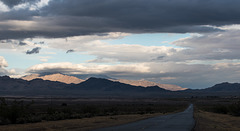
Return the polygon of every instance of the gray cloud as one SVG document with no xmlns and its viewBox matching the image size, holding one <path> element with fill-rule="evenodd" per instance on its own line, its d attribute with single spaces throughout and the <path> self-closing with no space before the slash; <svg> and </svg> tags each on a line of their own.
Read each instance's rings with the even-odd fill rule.
<svg viewBox="0 0 240 131">
<path fill-rule="evenodd" d="M 20 46 L 24 46 L 28 44 L 27 43 L 23 41 L 20 41 L 19 44 Z"/>
<path fill-rule="evenodd" d="M 205 60 L 223 60 L 227 59 L 229 60 L 240 59 L 240 52 L 239 54 L 240 46 L 240 39 L 239 34 L 240 36 L 240 30 L 228 30 L 228 31 L 212 33 L 211 34 L 207 34 L 200 36 L 196 36 L 176 41 L 173 44 L 187 49 L 183 50 L 182 50 L 175 54 L 166 58 L 165 60 L 168 61 L 173 61 L 178 62 L 176 61 L 200 60 L 204 61 Z"/>
<path fill-rule="evenodd" d="M 23 20 L 23 21 L 26 20 L 33 20 L 31 19 L 35 16 L 40 16 L 38 11 L 30 11 L 27 9 L 23 9 L 19 10 L 12 10 L 8 12 L 0 12 L 1 17 L 0 20 Z"/>
<path fill-rule="evenodd" d="M 86 64 L 88 65 L 82 64 L 74 64 L 67 62 L 63 63 L 45 63 L 37 65 L 31 66 L 33 67 L 28 68 L 27 72 L 32 73 L 52 72 L 59 72 L 69 74 L 110 74 L 108 73 L 120 74 L 118 75 L 125 73 L 144 73 L 148 72 L 148 67 L 147 67 L 143 64 L 136 64 L 120 65 L 122 64 L 116 65 L 104 65 Z"/>
<path fill-rule="evenodd" d="M 176 53 L 180 51 L 182 49 L 178 48 L 162 46 L 151 46 L 124 44 L 120 44 L 116 45 L 107 43 L 99 40 L 113 39 L 120 38 L 121 38 L 129 34 L 121 33 L 110 33 L 110 34 L 102 36 L 93 35 L 91 36 L 81 36 L 68 38 L 68 41 L 65 41 L 65 39 L 56 39 L 53 41 L 45 40 L 48 44 L 49 47 L 63 50 L 74 49 L 75 52 L 79 52 L 90 55 L 95 56 L 97 58 L 87 61 L 92 63 L 96 62 L 98 63 L 109 62 L 107 63 L 116 62 L 146 62 L 159 61 L 158 57 L 161 56 L 161 58 L 167 57 Z M 81 43 L 80 47 L 79 43 Z"/>
<path fill-rule="evenodd" d="M 53 42 L 48 42 L 50 47 L 59 49 L 63 50 L 74 49 L 79 52 L 97 57 L 89 62 L 94 63 L 105 62 L 109 61 L 109 63 L 114 62 L 164 62 L 168 61 L 177 62 L 186 62 L 184 63 L 195 61 L 208 61 L 204 63 L 214 60 L 229 60 L 240 59 L 240 54 L 239 52 L 240 48 L 239 43 L 240 45 L 240 30 L 227 30 L 223 32 L 207 33 L 200 35 L 193 36 L 186 38 L 178 40 L 172 43 L 174 46 L 178 46 L 178 48 L 174 47 L 158 46 L 151 46 L 135 45 L 127 44 L 115 45 L 97 41 L 95 40 L 101 40 L 104 38 L 97 36 L 82 36 L 71 38 L 69 38 L 67 43 L 64 39 L 57 39 Z M 111 37 L 105 36 L 111 39 Z M 81 43 L 81 46 L 78 44 Z"/>
<path fill-rule="evenodd" d="M 26 0 L 1 0 L 4 4 L 11 8 L 14 6 L 24 2 Z"/>
<path fill-rule="evenodd" d="M 94 34 L 98 33 L 115 32 L 143 33 L 166 32 L 174 32 L 178 33 L 193 32 L 203 32 L 220 31 L 220 29 L 202 25 L 213 25 L 218 26 L 232 24 L 240 24 L 240 18 L 239 16 L 240 12 L 240 1 L 232 0 L 163 0 L 159 1 L 155 0 L 150 0 L 146 1 L 142 0 L 136 0 L 132 1 L 126 0 L 101 0 L 101 3 L 97 0 L 51 0 L 48 5 L 36 11 L 31 11 L 26 9 L 17 11 L 22 15 L 26 15 L 18 18 L 19 14 L 13 10 L 9 12 L 1 13 L 2 19 L 13 20 L 26 19 L 35 22 L 37 28 L 33 28 L 27 27 L 21 30 L 10 30 L 11 24 L 9 28 L 0 31 L 0 39 L 15 38 L 22 38 L 39 36 L 50 37 L 64 37 L 73 36 Z M 0 28 L 2 28 L 1 24 Z"/>
<path fill-rule="evenodd" d="M 70 49 L 65 52 L 67 53 L 71 53 L 76 51 L 72 49 L 71 49 Z"/>
<path fill-rule="evenodd" d="M 41 42 L 34 42 L 35 45 L 44 45 L 46 43 L 43 41 L 39 41 Z"/>
<path fill-rule="evenodd" d="M 90 60 L 89 59 L 88 63 L 115 63 L 118 61 L 115 59 L 111 59 L 98 57 L 96 59 Z"/>
<path fill-rule="evenodd" d="M 45 44 L 45 42 L 44 41 L 40 41 L 40 42 L 37 43 L 39 44 Z"/>
<path fill-rule="evenodd" d="M 39 52 L 41 48 L 40 47 L 36 47 L 36 48 L 31 49 L 33 50 L 29 50 L 25 53 L 28 54 L 35 54 L 39 53 Z"/>
</svg>

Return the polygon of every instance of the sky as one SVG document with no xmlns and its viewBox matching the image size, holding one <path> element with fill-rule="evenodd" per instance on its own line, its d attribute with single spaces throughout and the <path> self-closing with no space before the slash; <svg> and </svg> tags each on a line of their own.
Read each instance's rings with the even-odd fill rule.
<svg viewBox="0 0 240 131">
<path fill-rule="evenodd" d="M 240 1 L 234 0 L 100 0 L 0 0 L 0 76 L 7 75 L 15 78 L 34 73 L 41 73 L 48 72 L 53 73 L 57 72 L 65 74 L 97 74 L 106 75 L 113 78 L 137 80 L 143 79 L 160 83 L 169 84 L 175 84 L 186 88 L 197 89 L 210 87 L 218 83 L 225 82 L 240 82 L 240 14 Z"/>
</svg>

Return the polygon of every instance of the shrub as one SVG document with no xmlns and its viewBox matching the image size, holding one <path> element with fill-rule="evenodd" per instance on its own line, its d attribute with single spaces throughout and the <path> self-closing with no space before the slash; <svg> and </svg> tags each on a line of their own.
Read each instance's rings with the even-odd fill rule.
<svg viewBox="0 0 240 131">
<path fill-rule="evenodd" d="M 239 102 L 237 103 L 233 104 L 228 107 L 228 111 L 230 115 L 236 116 L 240 116 L 240 103 Z"/>
<path fill-rule="evenodd" d="M 14 100 L 13 102 L 9 103 L 7 103 L 5 98 L 0 98 L 0 114 L 1 122 L 0 124 L 5 124 L 14 123 L 12 124 L 18 123 L 22 123 L 26 121 L 25 118 L 27 118 L 30 114 L 29 106 L 33 104 L 33 100 L 30 104 L 24 104 L 24 102 L 22 101 L 18 101 Z"/>
</svg>

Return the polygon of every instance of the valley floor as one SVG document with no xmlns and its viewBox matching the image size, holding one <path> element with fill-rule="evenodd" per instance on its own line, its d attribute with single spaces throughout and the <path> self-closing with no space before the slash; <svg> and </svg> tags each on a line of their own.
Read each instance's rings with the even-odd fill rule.
<svg viewBox="0 0 240 131">
<path fill-rule="evenodd" d="M 102 116 L 89 118 L 77 119 L 66 120 L 43 122 L 36 123 L 22 124 L 16 124 L 0 126 L 0 130 L 3 131 L 27 131 L 25 130 L 32 131 L 86 131 L 101 128 L 112 126 L 114 126 L 128 123 L 149 118 L 156 116 L 163 115 L 160 113 L 156 113 L 152 114 L 147 114 L 139 115 L 141 114 L 130 115 L 126 115 L 106 116 Z"/>
</svg>

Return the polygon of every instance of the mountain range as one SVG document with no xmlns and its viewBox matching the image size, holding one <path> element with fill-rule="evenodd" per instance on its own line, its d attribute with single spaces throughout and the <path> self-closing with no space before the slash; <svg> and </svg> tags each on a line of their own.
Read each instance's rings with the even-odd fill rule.
<svg viewBox="0 0 240 131">
<path fill-rule="evenodd" d="M 33 74 L 22 77 L 21 79 L 28 80 L 28 81 L 39 78 L 40 79 L 54 81 L 56 81 L 68 84 L 75 83 L 73 84 L 78 84 L 82 82 L 83 82 L 89 78 L 90 78 L 90 75 L 75 75 L 71 76 L 69 75 L 65 75 L 60 73 L 50 74 L 46 73 L 44 74 Z M 118 79 L 114 79 L 107 76 L 101 75 L 93 75 L 93 77 L 98 78 L 102 78 L 110 80 L 135 86 L 149 87 L 150 86 L 157 86 L 167 90 L 176 91 L 181 90 L 185 90 L 188 88 L 183 88 L 179 86 L 175 85 L 167 84 L 162 84 L 149 81 L 143 80 L 136 80 Z M 81 78 L 86 78 L 84 79 L 79 79 Z"/>
<path fill-rule="evenodd" d="M 75 84 L 68 79 L 69 78 L 77 79 L 71 76 L 62 76 L 67 79 L 64 81 L 72 84 L 68 84 L 61 82 L 55 80 L 57 79 L 51 79 L 56 81 L 45 80 L 38 78 L 31 80 L 28 76 L 29 80 L 17 79 L 11 78 L 7 76 L 2 76 L 0 79 L 0 96 L 40 96 L 47 97 L 45 96 L 68 97 L 99 97 L 103 98 L 116 97 L 127 98 L 132 97 L 137 98 L 142 97 L 146 98 L 165 97 L 184 97 L 201 96 L 199 97 L 206 96 L 240 96 L 240 83 L 229 83 L 225 82 L 220 84 L 217 84 L 211 87 L 203 89 L 191 89 L 175 91 L 167 90 L 162 88 L 158 86 L 150 86 L 146 87 L 140 86 L 136 86 L 112 80 L 101 78 L 96 78 L 92 77 L 77 84 Z M 50 78 L 48 76 L 44 78 Z"/>
<path fill-rule="evenodd" d="M 144 87 L 138 86 L 133 86 L 128 84 L 122 83 L 116 81 L 112 81 L 107 79 L 99 78 L 94 78 L 92 77 L 78 84 L 68 84 L 56 81 L 44 80 L 39 78 L 31 80 L 27 80 L 10 78 L 9 76 L 2 76 L 4 77 L 0 77 L 0 95 L 5 96 L 50 96 L 73 97 L 90 97 L 88 96 L 100 97 L 115 96 L 117 97 L 122 96 L 120 97 L 127 96 L 151 96 L 151 94 L 159 95 L 160 94 L 165 92 L 169 92 L 171 91 L 167 90 L 161 88 L 157 86 Z"/>
</svg>

